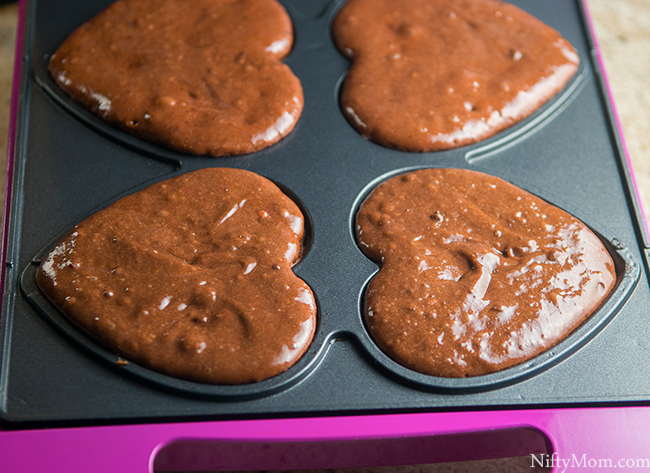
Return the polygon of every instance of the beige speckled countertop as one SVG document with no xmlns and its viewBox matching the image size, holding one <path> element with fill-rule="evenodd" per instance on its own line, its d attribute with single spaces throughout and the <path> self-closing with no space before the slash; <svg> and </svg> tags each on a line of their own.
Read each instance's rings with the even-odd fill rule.
<svg viewBox="0 0 650 473">
<path fill-rule="evenodd" d="M 591 11 L 619 117 L 622 124 L 625 139 L 646 214 L 650 211 L 650 0 L 587 0 Z M 14 4 L 0 5 L 0 168 L 4 169 L 14 50 L 18 6 Z M 478 462 L 452 463 L 437 465 L 429 465 L 416 471 L 423 473 L 478 472 L 532 472 L 541 470 L 531 467 L 531 457 L 522 457 Z M 393 467 L 392 471 L 407 472 Z M 409 473 L 415 473 L 414 469 L 409 469 Z"/>
</svg>

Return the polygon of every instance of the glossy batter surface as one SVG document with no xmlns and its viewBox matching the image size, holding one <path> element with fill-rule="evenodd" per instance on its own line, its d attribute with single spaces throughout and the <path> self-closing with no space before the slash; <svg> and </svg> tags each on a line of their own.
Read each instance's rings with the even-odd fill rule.
<svg viewBox="0 0 650 473">
<path fill-rule="evenodd" d="M 382 266 L 366 291 L 364 318 L 368 331 L 381 349 L 396 361 L 418 372 L 443 377 L 461 377 L 487 374 L 524 362 L 559 342 L 584 321 L 603 301 L 614 286 L 616 278 L 613 261 L 601 242 L 584 224 L 560 209 L 500 179 L 478 172 L 455 169 L 427 169 L 395 177 L 378 186 L 363 203 L 357 215 L 357 239 L 362 252 Z"/>
<path fill-rule="evenodd" d="M 339 50 L 353 61 L 342 90 L 341 107 L 349 122 L 364 136 L 384 146 L 410 151 L 434 151 L 462 146 L 489 137 L 529 115 L 564 86 L 577 70 L 579 58 L 570 44 L 556 31 L 514 5 L 494 0 L 348 0 L 334 20 L 333 35 Z"/>
<path fill-rule="evenodd" d="M 77 225 L 43 261 L 37 274 L 37 283 L 50 300 L 72 320 L 92 336 L 128 359 L 173 376 L 206 383 L 237 384 L 259 381 L 281 373 L 295 363 L 308 348 L 316 328 L 316 304 L 310 288 L 291 271 L 300 254 L 304 220 L 297 206 L 267 179 L 248 171 L 223 168 L 208 168 L 162 182 L 120 200 Z"/>
<path fill-rule="evenodd" d="M 302 110 L 303 98 L 301 83 L 288 67 L 278 61 L 289 53 L 293 42 L 292 23 L 283 7 L 275 0 L 119 0 L 71 34 L 50 59 L 49 71 L 56 82 L 77 101 L 110 123 L 140 138 L 187 153 L 221 156 L 245 154 L 260 150 L 277 142 L 292 130 Z"/>
</svg>

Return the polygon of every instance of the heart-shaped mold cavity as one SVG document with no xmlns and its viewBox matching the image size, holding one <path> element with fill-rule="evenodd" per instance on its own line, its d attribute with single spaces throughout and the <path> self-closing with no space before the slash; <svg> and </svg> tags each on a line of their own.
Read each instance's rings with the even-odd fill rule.
<svg viewBox="0 0 650 473">
<path fill-rule="evenodd" d="M 257 382 L 277 376 L 296 363 L 308 349 L 316 330 L 317 304 L 309 286 L 294 275 L 291 268 L 300 256 L 304 229 L 303 217 L 297 205 L 268 180 L 249 171 L 225 168 L 207 168 L 154 184 L 144 190 L 121 199 L 83 221 L 67 234 L 41 262 L 36 279 L 41 290 L 57 308 L 92 337 L 127 359 L 169 375 L 200 383 L 241 384 Z"/>
<path fill-rule="evenodd" d="M 348 0 L 334 19 L 332 29 L 334 39 L 340 51 L 353 62 L 344 84 L 341 96 L 341 107 L 349 122 L 364 136 L 384 146 L 409 151 L 434 151 L 458 147 L 487 138 L 527 117 L 563 87 L 578 70 L 579 57 L 570 44 L 558 32 L 514 5 L 494 0 L 411 0 L 404 2 L 385 0 Z"/>
<path fill-rule="evenodd" d="M 50 59 L 49 70 L 57 84 L 77 101 L 111 124 L 145 140 L 187 153 L 218 156 L 239 155 L 261 150 L 275 143 L 292 130 L 302 110 L 303 97 L 301 84 L 288 67 L 279 61 L 291 51 L 293 40 L 291 20 L 282 6 L 275 0 L 237 0 L 232 2 L 160 0 L 122 0 L 114 3 L 73 32 Z"/>
<path fill-rule="evenodd" d="M 639 269 L 629 256 L 607 245 L 581 222 L 560 209 L 500 179 L 473 171 L 457 169 L 426 169 L 396 176 L 377 186 L 365 200 L 358 211 L 355 224 L 358 244 L 363 253 L 382 266 L 365 290 L 362 311 L 365 325 L 375 343 L 387 355 L 402 366 L 384 362 L 388 369 L 416 383 L 441 388 L 483 388 L 508 382 L 549 366 L 579 347 L 611 318 L 636 282 Z"/>
</svg>

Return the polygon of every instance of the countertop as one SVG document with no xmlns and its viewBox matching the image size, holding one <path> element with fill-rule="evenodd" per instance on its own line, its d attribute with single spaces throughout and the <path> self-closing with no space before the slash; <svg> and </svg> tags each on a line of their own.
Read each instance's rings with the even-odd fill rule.
<svg viewBox="0 0 650 473">
<path fill-rule="evenodd" d="M 650 0 L 587 0 L 593 18 L 597 37 L 604 60 L 613 96 L 635 175 L 642 204 L 646 211 L 646 221 L 650 205 L 650 89 L 648 85 L 650 80 Z M 0 5 L 0 168 L 5 169 L 10 99 L 17 17 L 18 11 L 16 4 Z M 422 472 L 434 473 L 451 472 L 520 472 L 543 471 L 532 467 L 530 457 L 434 465 L 429 465 L 420 469 L 408 469 L 409 473 Z M 391 471 L 408 471 L 391 468 Z M 5 185 L 0 179 L 0 187 Z"/>
</svg>

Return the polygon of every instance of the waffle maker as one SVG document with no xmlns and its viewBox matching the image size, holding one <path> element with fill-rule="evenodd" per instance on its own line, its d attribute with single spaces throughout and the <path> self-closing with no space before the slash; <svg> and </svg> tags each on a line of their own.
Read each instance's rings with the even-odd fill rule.
<svg viewBox="0 0 650 473">
<path fill-rule="evenodd" d="M 561 468 L 570 460 L 575 468 L 647 466 L 650 379 L 645 372 L 650 346 L 648 263 L 649 241 L 628 160 L 584 0 L 515 0 L 511 1 L 556 29 L 576 47 L 582 64 L 569 84 L 531 117 L 487 140 L 454 150 L 431 153 L 407 153 L 383 148 L 358 136 L 340 112 L 337 93 L 350 63 L 334 48 L 330 33 L 331 20 L 344 0 L 281 0 L 295 23 L 296 43 L 286 62 L 303 83 L 306 107 L 294 131 L 277 145 L 253 155 L 225 158 L 193 157 L 145 143 L 111 127 L 75 104 L 57 88 L 47 73 L 47 59 L 68 34 L 107 5 L 111 0 L 22 1 L 10 124 L 3 241 L 3 297 L 0 324 L 0 454 L 5 472 L 79 471 L 114 472 L 344 468 L 416 464 L 533 455 L 537 465 Z M 133 364 L 116 364 L 117 356 L 87 339 L 44 300 L 33 283 L 36 265 L 58 239 L 76 223 L 115 200 L 161 180 L 210 165 L 252 170 L 281 184 L 303 208 L 310 223 L 307 255 L 293 270 L 313 288 L 319 303 L 319 324 L 313 346 L 299 363 L 277 378 L 246 386 L 210 386 L 173 379 Z M 561 343 L 525 364 L 489 376 L 455 380 L 418 375 L 393 363 L 374 346 L 363 327 L 360 310 L 364 287 L 378 268 L 357 249 L 352 226 L 355 212 L 364 196 L 378 183 L 397 173 L 428 167 L 455 167 L 496 175 L 560 207 L 582 220 L 601 237 L 617 264 L 617 289 L 597 313 Z"/>
</svg>

